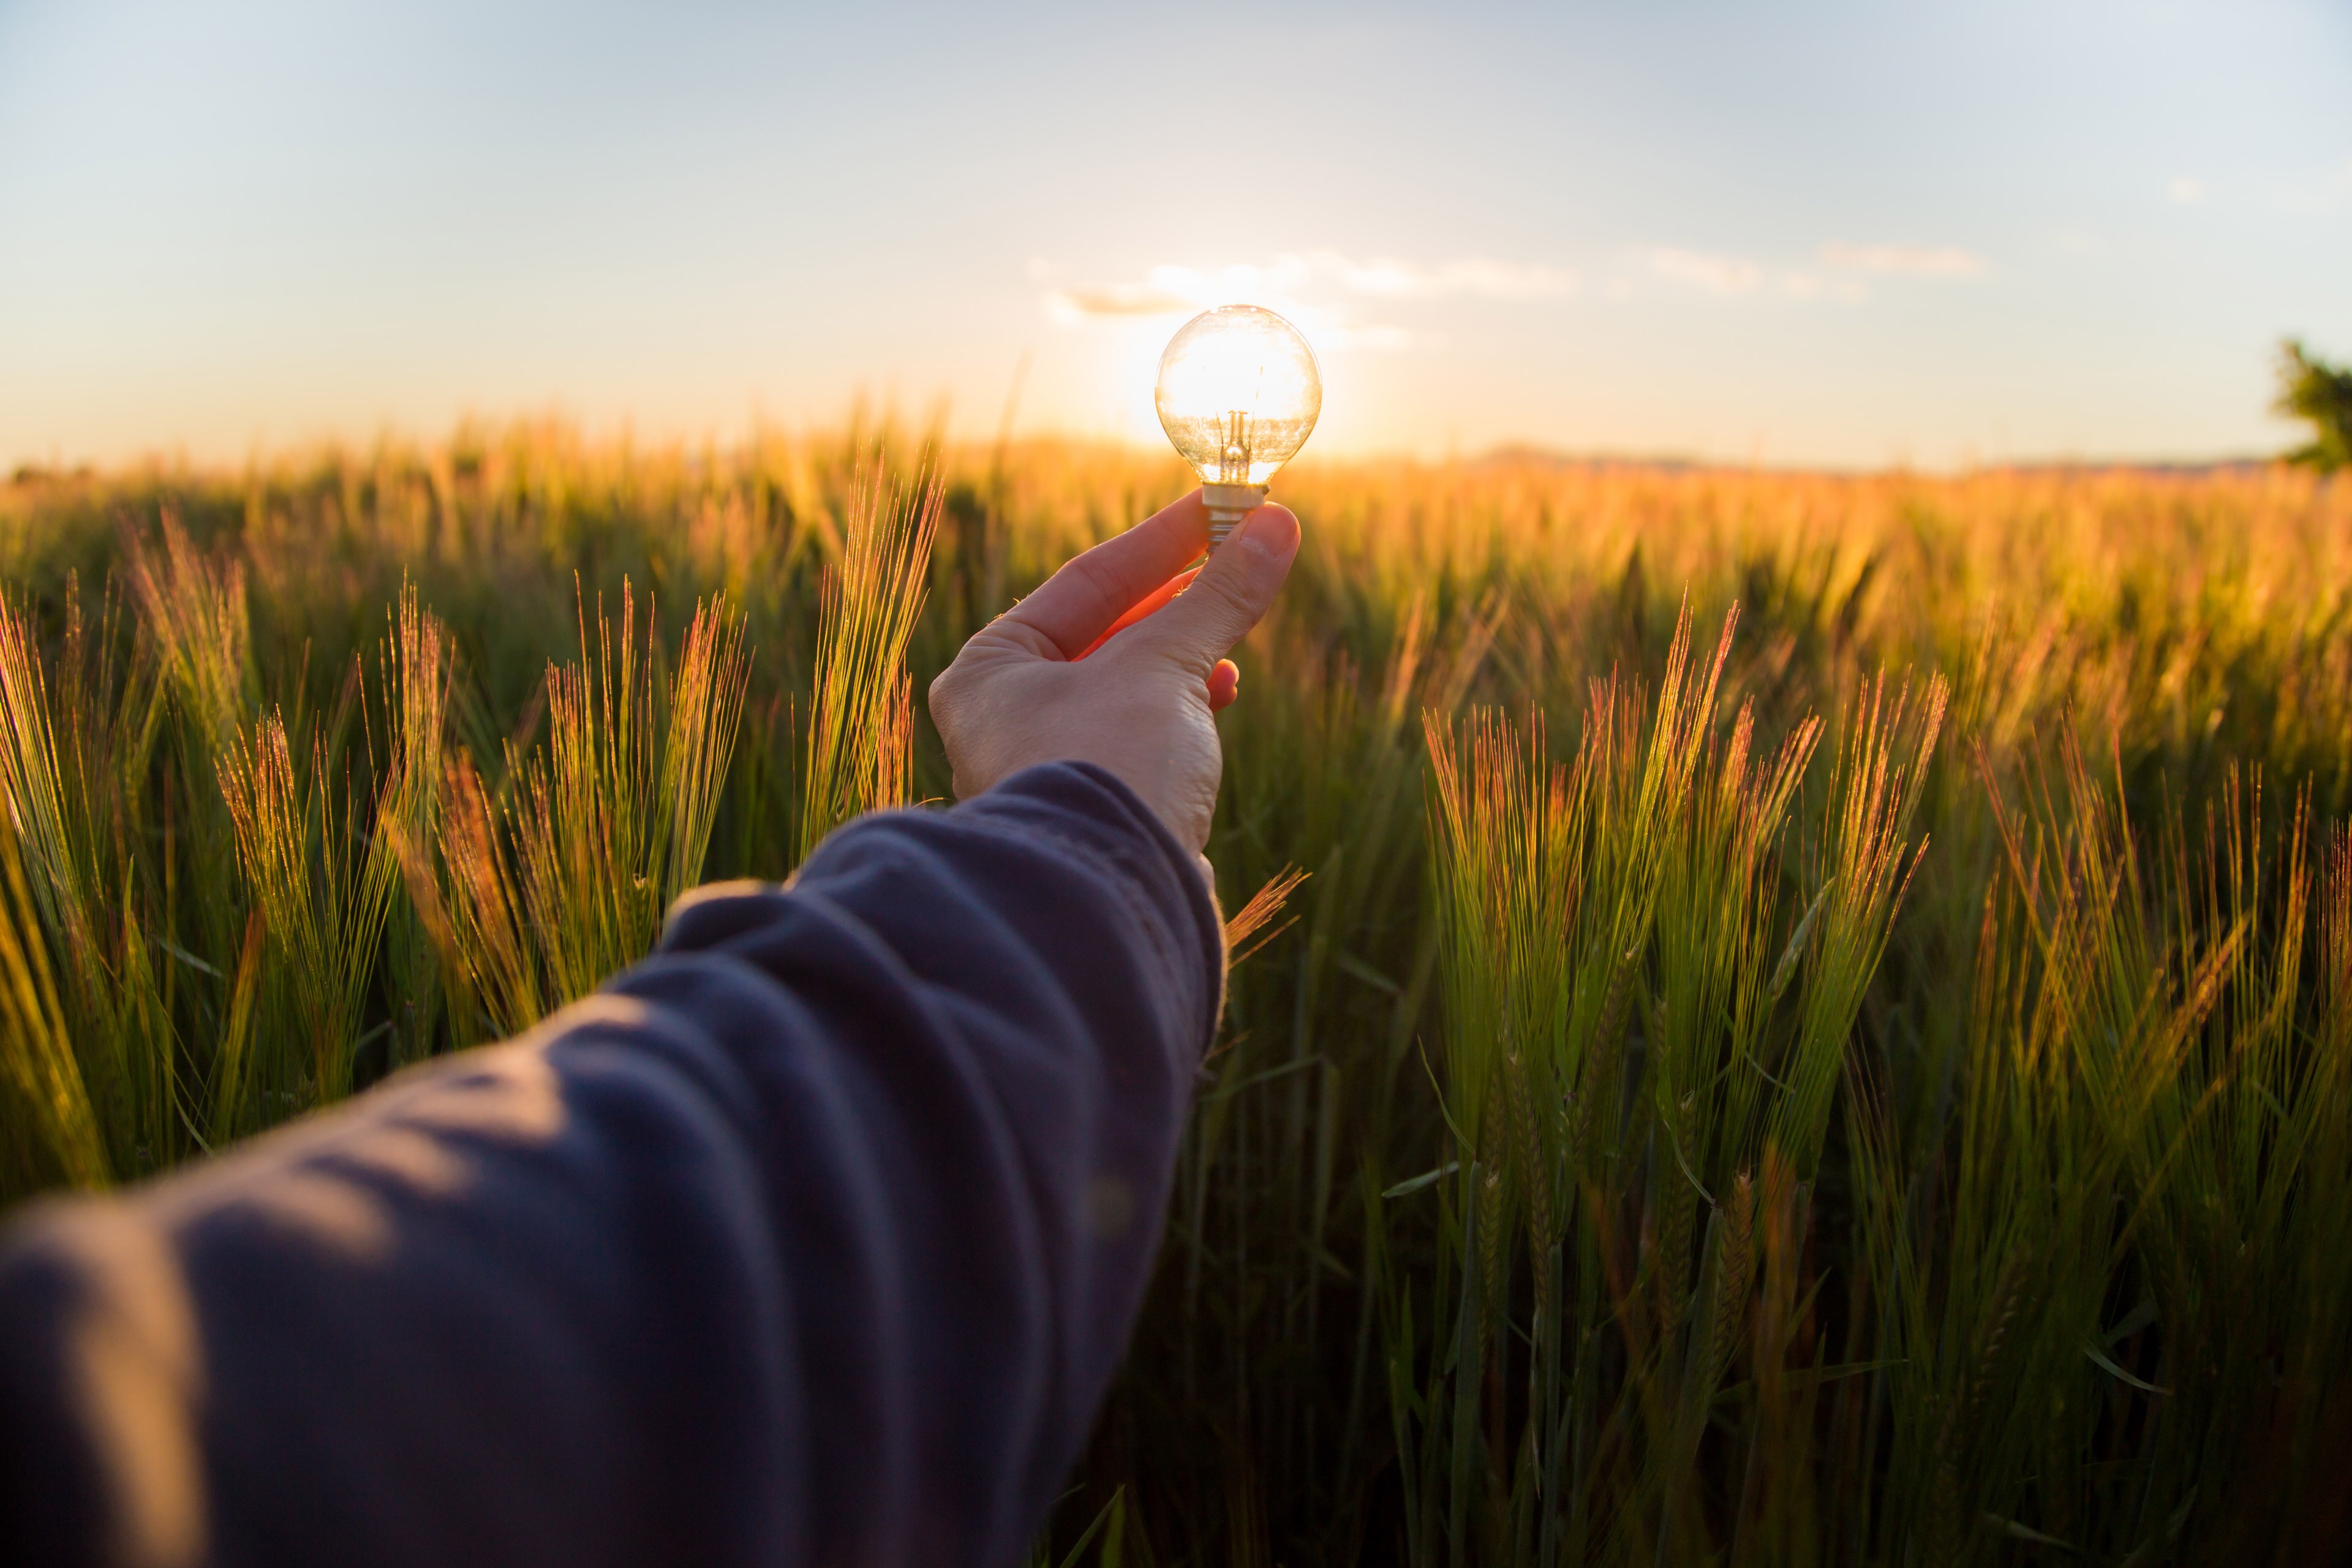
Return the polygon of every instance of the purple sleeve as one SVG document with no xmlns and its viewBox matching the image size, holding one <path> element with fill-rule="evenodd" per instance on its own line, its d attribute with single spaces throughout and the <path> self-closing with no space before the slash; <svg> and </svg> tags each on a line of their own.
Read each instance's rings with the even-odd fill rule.
<svg viewBox="0 0 2352 1568">
<path fill-rule="evenodd" d="M 949 811 L 877 815 L 835 834 L 787 889 L 746 884 L 702 889 L 675 910 L 658 952 L 523 1038 L 407 1074 L 347 1106 L 123 1198 L 46 1204 L 16 1222 L 0 1254 L 0 1561 L 80 1563 L 1011 1564 L 1024 1548 L 1083 1441 L 1129 1331 L 1160 1229 L 1179 1131 L 1222 998 L 1218 917 L 1192 861 L 1133 795 L 1098 769 L 1054 763 Z"/>
</svg>

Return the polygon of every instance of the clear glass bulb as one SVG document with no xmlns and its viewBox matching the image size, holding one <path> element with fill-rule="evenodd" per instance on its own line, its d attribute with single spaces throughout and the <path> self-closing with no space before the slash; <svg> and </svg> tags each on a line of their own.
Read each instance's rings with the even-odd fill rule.
<svg viewBox="0 0 2352 1568">
<path fill-rule="evenodd" d="M 1213 548 L 1242 516 L 1263 500 L 1267 480 L 1304 446 L 1320 414 L 1321 386 L 1317 363 L 1305 339 L 1282 316 L 1254 305 L 1227 305 L 1203 312 L 1186 323 L 1170 342 L 1160 359 L 1155 397 L 1163 427 L 1176 449 L 1202 480 L 1211 517 Z"/>
</svg>

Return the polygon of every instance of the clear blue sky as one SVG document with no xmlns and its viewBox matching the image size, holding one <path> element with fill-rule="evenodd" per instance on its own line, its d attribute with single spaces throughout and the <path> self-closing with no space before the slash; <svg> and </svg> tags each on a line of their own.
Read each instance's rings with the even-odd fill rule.
<svg viewBox="0 0 2352 1568">
<path fill-rule="evenodd" d="M 1324 357 L 1329 395 L 1316 449 L 1475 451 L 1497 443 L 1861 465 L 2061 457 L 2189 458 L 2276 448 L 2290 433 L 2266 415 L 2274 341 L 2288 331 L 2352 359 L 2352 6 L 2336 0 L 1698 3 L 1455 6 L 742 5 L 293 0 L 0 0 L 0 461 L 111 459 L 151 448 L 228 458 L 329 435 L 443 434 L 460 415 L 563 411 L 594 427 L 696 437 L 837 419 L 859 393 L 918 416 L 942 399 L 964 433 L 992 431 L 1024 358 L 1021 428 L 1152 437 L 1148 381 L 1159 344 L 1197 303 L 1245 297 L 1295 312 Z"/>
</svg>

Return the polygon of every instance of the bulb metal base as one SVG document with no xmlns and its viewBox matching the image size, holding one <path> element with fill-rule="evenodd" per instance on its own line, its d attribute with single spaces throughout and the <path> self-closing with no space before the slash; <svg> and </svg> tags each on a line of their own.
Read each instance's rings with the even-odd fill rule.
<svg viewBox="0 0 2352 1568">
<path fill-rule="evenodd" d="M 1209 516 L 1209 550 L 1213 552 L 1223 543 L 1241 520 L 1265 501 L 1268 488 L 1264 485 L 1210 483 L 1202 485 L 1202 496 Z"/>
</svg>

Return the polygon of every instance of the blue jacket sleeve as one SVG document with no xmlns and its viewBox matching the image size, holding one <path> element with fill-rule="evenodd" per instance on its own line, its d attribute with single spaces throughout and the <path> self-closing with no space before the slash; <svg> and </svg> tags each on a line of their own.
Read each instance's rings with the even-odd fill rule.
<svg viewBox="0 0 2352 1568">
<path fill-rule="evenodd" d="M 1223 959 L 1216 912 L 1192 861 L 1133 795 L 1097 769 L 1054 763 L 949 811 L 877 815 L 834 835 L 791 885 L 713 887 L 680 902 L 656 954 L 523 1038 L 404 1075 L 350 1105 L 125 1197 L 47 1204 L 17 1221 L 0 1254 L 0 1562 L 439 1563 L 1012 1564 L 1079 1449 L 1130 1328 L 1159 1236 L 1181 1123 L 1220 1005 Z"/>
</svg>

